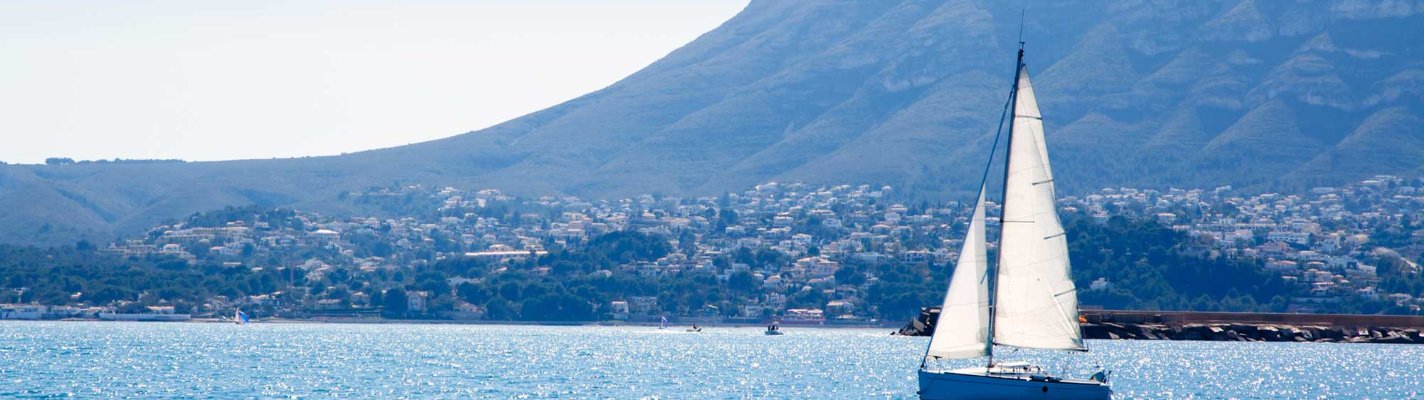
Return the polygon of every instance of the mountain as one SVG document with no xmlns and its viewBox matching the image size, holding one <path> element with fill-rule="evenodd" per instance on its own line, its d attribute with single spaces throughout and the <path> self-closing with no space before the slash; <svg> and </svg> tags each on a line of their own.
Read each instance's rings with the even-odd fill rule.
<svg viewBox="0 0 1424 400">
<path fill-rule="evenodd" d="M 728 22 L 612 86 L 490 128 L 419 144 L 330 157 L 185 163 L 128 163 L 0 166 L 0 242 L 65 243 L 81 238 L 109 240 L 169 218 L 230 205 L 282 205 L 335 213 L 351 211 L 339 195 L 369 187 L 416 183 L 498 188 L 523 195 L 570 194 L 597 198 L 643 193 L 713 194 L 771 180 L 894 185 L 901 194 L 940 199 L 961 197 L 977 182 L 1008 88 L 1020 25 L 1045 120 L 1060 187 L 1068 194 L 1107 185 L 1210 187 L 1228 184 L 1264 190 L 1296 190 L 1379 174 L 1416 175 L 1424 168 L 1424 127 L 1424 3 L 1416 1 L 1080 0 L 1022 4 L 987 0 L 754 2 Z"/>
</svg>

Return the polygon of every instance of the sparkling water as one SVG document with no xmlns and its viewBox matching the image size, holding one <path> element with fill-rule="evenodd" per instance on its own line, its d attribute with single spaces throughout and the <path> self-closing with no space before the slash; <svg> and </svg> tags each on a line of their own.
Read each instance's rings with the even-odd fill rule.
<svg viewBox="0 0 1424 400">
<path fill-rule="evenodd" d="M 0 322 L 0 398 L 108 397 L 177 398 L 471 398 L 916 398 L 915 371 L 928 339 L 890 336 L 890 329 L 821 329 L 784 327 L 785 336 L 763 336 L 763 327 L 705 327 L 703 333 L 687 333 L 683 328 L 372 324 L 255 324 L 52 322 Z M 1424 346 L 1367 344 L 1091 341 L 1089 354 L 1001 350 L 1001 360 L 1025 360 L 1084 378 L 1098 364 L 1113 371 L 1111 382 L 1117 398 L 1424 398 Z M 977 361 L 961 361 L 945 367 L 974 365 Z"/>
</svg>

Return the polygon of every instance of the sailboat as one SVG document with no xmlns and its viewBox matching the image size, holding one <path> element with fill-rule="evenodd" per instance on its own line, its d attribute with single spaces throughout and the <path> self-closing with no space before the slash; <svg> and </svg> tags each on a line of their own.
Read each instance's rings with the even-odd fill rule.
<svg viewBox="0 0 1424 400">
<path fill-rule="evenodd" d="M 235 311 L 234 318 L 235 323 L 240 325 L 249 323 L 249 318 L 247 314 L 246 314 L 239 309 Z"/>
<path fill-rule="evenodd" d="M 985 169 L 969 228 L 945 297 L 936 327 L 918 372 L 921 399 L 1107 399 L 1112 397 L 1105 370 L 1085 379 L 1066 378 L 1049 374 L 1043 368 L 1023 362 L 1003 362 L 995 359 L 995 346 L 1087 352 L 1079 324 L 1075 284 L 1071 282 L 1066 236 L 1056 211 L 1055 188 L 1045 145 L 1043 123 L 1024 61 L 1023 42 L 1020 45 L 1013 88 L 1010 93 L 1009 122 L 997 264 L 991 271 L 986 250 L 985 201 L 989 165 Z M 980 358 L 987 358 L 983 366 L 953 369 L 936 368 L 940 360 Z M 992 151 L 988 165 L 994 164 Z"/>
</svg>

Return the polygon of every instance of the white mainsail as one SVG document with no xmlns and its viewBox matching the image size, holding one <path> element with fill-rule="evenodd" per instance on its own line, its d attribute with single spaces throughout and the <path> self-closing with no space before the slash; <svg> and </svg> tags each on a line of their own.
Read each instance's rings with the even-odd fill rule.
<svg viewBox="0 0 1424 400">
<path fill-rule="evenodd" d="M 994 343 L 1026 348 L 1084 350 L 1077 314 L 1076 290 L 1069 275 L 1070 268 L 1064 231 L 1056 211 L 1055 192 L 1045 144 L 1042 119 L 1026 69 L 1020 69 L 1019 76 L 1005 186 L 1000 262 L 997 268 L 993 336 Z"/>
<path fill-rule="evenodd" d="M 930 357 L 954 359 L 980 357 L 988 354 L 987 331 L 989 322 L 987 264 L 985 233 L 984 191 L 982 186 L 966 236 L 938 318 L 927 354 Z"/>
</svg>

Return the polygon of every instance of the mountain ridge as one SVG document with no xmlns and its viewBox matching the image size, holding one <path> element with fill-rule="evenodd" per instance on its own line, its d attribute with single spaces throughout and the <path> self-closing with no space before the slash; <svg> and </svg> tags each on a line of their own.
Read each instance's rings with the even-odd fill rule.
<svg viewBox="0 0 1424 400">
<path fill-rule="evenodd" d="M 351 212 L 350 205 L 334 200 L 343 192 L 402 183 L 494 188 L 525 195 L 573 195 L 602 198 L 648 193 L 712 195 L 771 180 L 888 184 L 913 197 L 949 199 L 969 192 L 977 181 L 1009 86 L 1021 12 L 1019 6 L 984 0 L 885 2 L 755 2 L 722 25 L 608 87 L 486 129 L 422 143 L 337 156 L 193 163 L 34 165 L 0 165 L 0 242 L 54 244 L 83 239 L 110 240 L 165 220 L 225 206 L 254 204 L 305 208 L 328 213 Z M 1044 113 L 1048 141 L 1064 194 L 1117 185 L 1163 188 L 1235 185 L 1265 190 L 1298 190 L 1382 173 L 1414 175 L 1424 170 L 1424 152 L 1414 150 L 1424 137 L 1424 43 L 1401 38 L 1424 37 L 1424 3 L 1391 1 L 1316 1 L 1293 4 L 1239 0 L 1194 1 L 1076 0 L 1033 4 L 1022 24 L 1029 65 Z"/>
</svg>

